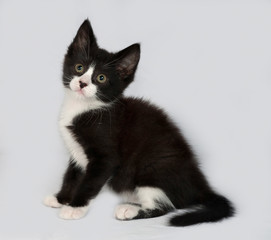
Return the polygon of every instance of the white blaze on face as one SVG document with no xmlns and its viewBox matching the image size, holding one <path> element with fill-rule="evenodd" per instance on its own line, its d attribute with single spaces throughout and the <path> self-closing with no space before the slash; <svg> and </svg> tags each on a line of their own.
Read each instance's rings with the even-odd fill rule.
<svg viewBox="0 0 271 240">
<path fill-rule="evenodd" d="M 71 81 L 69 85 L 71 90 L 77 93 L 79 98 L 81 97 L 82 98 L 86 97 L 87 98 L 95 98 L 97 91 L 97 86 L 92 83 L 91 78 L 92 80 L 92 75 L 94 71 L 94 66 L 91 65 L 89 68 L 83 75 L 79 76 L 74 76 Z M 80 82 L 81 84 L 83 83 L 88 85 L 82 88 L 80 86 Z"/>
<path fill-rule="evenodd" d="M 83 113 L 88 111 L 105 107 L 109 106 L 110 104 L 105 103 L 96 98 L 97 87 L 91 82 L 91 78 L 95 67 L 89 67 L 88 71 L 81 76 L 80 77 L 76 76 L 71 80 L 70 85 L 70 89 L 65 89 L 65 95 L 64 100 L 61 111 L 59 120 L 60 132 L 74 162 L 84 170 L 89 162 L 84 150 L 80 144 L 73 135 L 67 127 L 73 124 L 73 119 L 77 116 Z M 80 85 L 80 81 L 87 85 L 81 89 Z"/>
</svg>

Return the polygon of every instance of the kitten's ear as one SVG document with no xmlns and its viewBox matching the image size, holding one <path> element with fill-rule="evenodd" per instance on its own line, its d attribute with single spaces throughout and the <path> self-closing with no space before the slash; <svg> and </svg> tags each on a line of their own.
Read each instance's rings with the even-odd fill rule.
<svg viewBox="0 0 271 240">
<path fill-rule="evenodd" d="M 77 33 L 74 39 L 69 48 L 70 51 L 70 49 L 74 49 L 77 51 L 81 49 L 82 50 L 86 50 L 90 47 L 97 47 L 97 44 L 96 39 L 94 34 L 89 20 L 87 18 L 81 25 L 77 32 Z"/>
<path fill-rule="evenodd" d="M 125 79 L 133 75 L 134 74 L 138 64 L 140 57 L 140 44 L 137 43 L 130 46 L 117 53 L 116 60 L 117 58 L 116 65 L 116 69 L 119 74 L 121 78 Z"/>
</svg>

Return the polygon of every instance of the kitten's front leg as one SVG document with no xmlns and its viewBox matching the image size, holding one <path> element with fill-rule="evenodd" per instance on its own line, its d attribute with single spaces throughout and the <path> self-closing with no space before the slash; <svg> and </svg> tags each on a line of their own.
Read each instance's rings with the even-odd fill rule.
<svg viewBox="0 0 271 240">
<path fill-rule="evenodd" d="M 64 176 L 62 185 L 61 190 L 55 195 L 45 197 L 44 204 L 47 206 L 51 207 L 58 208 L 65 204 L 69 204 L 72 200 L 75 191 L 77 186 L 78 186 L 84 175 L 83 170 L 79 167 L 71 160 Z"/>
<path fill-rule="evenodd" d="M 112 174 L 113 170 L 112 159 L 105 158 L 107 159 L 100 159 L 89 164 L 86 171 L 85 175 L 80 184 L 77 188 L 75 192 L 72 200 L 68 206 L 64 206 L 61 208 L 59 216 L 63 219 L 79 219 L 85 216 L 87 212 L 90 199 L 94 199 L 106 182 Z"/>
</svg>

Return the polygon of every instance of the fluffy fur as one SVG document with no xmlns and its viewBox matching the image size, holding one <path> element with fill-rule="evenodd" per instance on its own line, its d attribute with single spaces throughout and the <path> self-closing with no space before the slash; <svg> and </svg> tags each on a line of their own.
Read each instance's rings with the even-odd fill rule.
<svg viewBox="0 0 271 240">
<path fill-rule="evenodd" d="M 190 147 L 179 130 L 165 113 L 159 108 L 142 99 L 123 97 L 122 93 L 133 80 L 140 57 L 140 44 L 135 44 L 117 53 L 110 53 L 98 47 L 90 22 L 86 20 L 79 29 L 66 54 L 63 67 L 63 84 L 66 92 L 60 118 L 60 130 L 71 156 L 68 168 L 64 176 L 61 190 L 54 197 L 46 198 L 45 204 L 52 207 L 62 207 L 60 211 L 60 217 L 64 219 L 79 219 L 87 213 L 88 205 L 106 183 L 117 193 L 128 196 L 125 202 L 116 208 L 115 215 L 118 220 L 127 220 L 160 216 L 176 209 L 192 208 L 192 210 L 182 215 L 177 215 L 170 220 L 170 224 L 176 226 L 185 226 L 205 222 L 214 222 L 233 215 L 234 210 L 229 201 L 212 190 L 199 168 L 195 157 Z M 77 69 L 78 63 L 81 67 Z"/>
</svg>

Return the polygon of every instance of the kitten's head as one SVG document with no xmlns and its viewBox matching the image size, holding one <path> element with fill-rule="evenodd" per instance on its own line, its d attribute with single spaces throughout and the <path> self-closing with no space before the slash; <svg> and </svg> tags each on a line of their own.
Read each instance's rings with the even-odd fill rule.
<svg viewBox="0 0 271 240">
<path fill-rule="evenodd" d="M 116 53 L 110 53 L 98 47 L 97 42 L 90 24 L 89 20 L 85 20 L 79 29 L 65 56 L 63 71 L 63 83 L 65 87 L 79 98 L 90 100 L 101 101 L 107 103 L 113 101 L 121 95 L 124 90 L 133 80 L 140 56 L 140 44 L 134 44 Z"/>
</svg>

